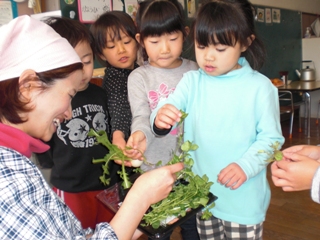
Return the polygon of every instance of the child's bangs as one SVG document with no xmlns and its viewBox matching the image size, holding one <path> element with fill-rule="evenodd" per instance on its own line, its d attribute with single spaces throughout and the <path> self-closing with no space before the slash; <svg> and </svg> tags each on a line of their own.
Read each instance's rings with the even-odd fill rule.
<svg viewBox="0 0 320 240">
<path fill-rule="evenodd" d="M 184 28 L 185 26 L 183 20 L 180 16 L 179 13 L 172 4 L 163 6 L 163 5 L 152 4 L 148 10 L 147 9 L 147 14 L 143 15 L 140 28 L 140 32 L 143 37 L 152 36 L 159 36 L 166 33 L 170 33 L 180 31 L 184 32 Z"/>
<path fill-rule="evenodd" d="M 203 12 L 199 14 L 194 26 L 194 35 L 195 39 L 200 45 L 207 46 L 211 44 L 215 45 L 219 44 L 231 46 L 235 46 L 235 45 L 239 38 L 239 31 L 241 31 L 241 25 L 235 21 L 234 21 L 232 13 L 226 13 L 223 8 L 215 9 L 208 8 L 203 10 Z"/>
<path fill-rule="evenodd" d="M 112 26 L 111 26 L 106 30 L 106 34 L 107 38 L 111 38 L 109 39 L 113 41 L 117 40 L 115 41 L 121 40 L 121 30 L 124 34 L 128 34 L 127 33 L 123 28 L 121 25 L 120 29 L 118 26 L 114 25 Z"/>
</svg>

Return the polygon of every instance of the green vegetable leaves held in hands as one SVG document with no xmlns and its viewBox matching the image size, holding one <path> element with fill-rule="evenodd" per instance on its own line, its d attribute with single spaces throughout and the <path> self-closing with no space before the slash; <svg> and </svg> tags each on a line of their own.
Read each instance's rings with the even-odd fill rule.
<svg viewBox="0 0 320 240">
<path fill-rule="evenodd" d="M 210 188 L 214 182 L 210 182 L 208 177 L 205 175 L 201 177 L 192 173 L 192 168 L 194 161 L 191 157 L 190 152 L 198 149 L 197 145 L 189 141 L 183 142 L 183 133 L 181 125 L 188 114 L 187 114 L 180 110 L 182 114 L 181 120 L 178 124 L 179 130 L 179 134 L 178 145 L 181 149 L 176 149 L 171 159 L 167 164 L 168 165 L 174 164 L 179 162 L 183 162 L 185 166 L 183 170 L 177 173 L 177 180 L 184 180 L 188 184 L 176 184 L 167 198 L 155 204 L 151 205 L 149 212 L 144 215 L 143 219 L 145 223 L 144 225 L 150 225 L 155 229 L 167 224 L 168 217 L 184 217 L 189 210 L 197 208 L 204 205 L 205 209 L 202 215 L 203 219 L 207 219 L 212 215 L 209 210 L 214 207 L 214 203 L 208 205 Z"/>
<path fill-rule="evenodd" d="M 107 135 L 105 131 L 101 131 L 97 132 L 92 129 L 91 128 L 87 136 L 92 136 L 96 138 L 98 143 L 102 144 L 103 145 L 109 149 L 109 153 L 105 155 L 105 157 L 101 159 L 95 159 L 94 158 L 93 163 L 104 163 L 103 167 L 102 165 L 103 170 L 103 174 L 100 178 L 101 182 L 105 185 L 109 185 L 111 179 L 106 177 L 110 175 L 109 174 L 108 165 L 111 160 L 121 160 L 122 162 L 122 169 L 118 173 L 123 180 L 123 181 L 122 185 L 124 189 L 126 189 L 130 188 L 132 184 L 130 181 L 125 169 L 124 161 L 131 161 L 132 159 L 127 157 L 120 148 L 110 142 Z"/>
<path fill-rule="evenodd" d="M 177 148 L 173 152 L 171 160 L 166 164 L 169 165 L 180 162 L 184 162 L 185 168 L 176 174 L 177 178 L 177 183 L 167 198 L 155 204 L 151 205 L 149 212 L 143 216 L 144 225 L 150 225 L 156 229 L 163 225 L 167 225 L 166 220 L 169 217 L 183 217 L 192 209 L 198 208 L 200 206 L 206 207 L 203 211 L 202 218 L 207 219 L 212 215 L 209 210 L 214 207 L 214 203 L 208 205 L 210 188 L 213 183 L 209 181 L 208 177 L 205 175 L 201 177 L 192 173 L 192 168 L 194 161 L 190 155 L 190 151 L 194 151 L 198 149 L 197 145 L 189 141 L 183 142 L 183 129 L 181 125 L 188 114 L 182 111 L 181 121 L 176 125 L 179 129 L 178 141 Z M 109 149 L 109 153 L 102 159 L 94 159 L 92 163 L 97 163 L 104 162 L 103 169 L 103 174 L 99 179 L 107 186 L 111 180 L 105 177 L 109 175 L 108 164 L 111 160 L 122 160 L 122 171 L 119 173 L 123 180 L 123 184 L 122 185 L 124 189 L 130 188 L 132 185 L 125 170 L 124 161 L 128 161 L 132 160 L 125 155 L 123 151 L 109 141 L 107 134 L 103 131 L 98 132 L 98 133 L 91 129 L 88 135 L 91 136 L 96 137 L 98 143 L 102 144 Z M 162 166 L 161 161 L 155 166 Z M 143 161 L 147 164 L 151 164 L 146 161 Z M 181 183 L 183 180 L 185 184 Z"/>
<path fill-rule="evenodd" d="M 207 176 L 205 174 L 202 178 L 197 175 L 188 176 L 188 184 L 179 184 L 174 187 L 173 191 L 169 194 L 167 198 L 155 204 L 151 205 L 151 211 L 145 214 L 143 218 L 145 222 L 144 226 L 149 225 L 156 229 L 163 225 L 166 225 L 166 220 L 168 216 L 183 217 L 186 215 L 189 210 L 197 208 L 200 206 L 206 206 L 209 200 L 208 194 L 209 194 L 210 187 L 213 183 L 209 181 Z M 210 217 L 211 213 L 207 210 L 202 216 Z M 214 207 L 214 204 L 211 204 L 210 207 Z"/>
<path fill-rule="evenodd" d="M 268 157 L 269 158 L 265 161 L 269 163 L 271 162 L 278 161 L 282 160 L 283 156 L 282 152 L 278 149 L 280 148 L 280 143 L 277 141 L 270 146 L 272 149 L 271 151 L 261 150 L 258 151 L 258 153 L 262 153 L 267 154 Z"/>
</svg>

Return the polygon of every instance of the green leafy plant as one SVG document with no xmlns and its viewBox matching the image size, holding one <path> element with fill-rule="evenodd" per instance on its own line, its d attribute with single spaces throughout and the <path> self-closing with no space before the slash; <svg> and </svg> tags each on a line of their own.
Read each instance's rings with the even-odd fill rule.
<svg viewBox="0 0 320 240">
<path fill-rule="evenodd" d="M 143 226 L 150 225 L 155 229 L 167 224 L 167 218 L 173 218 L 184 217 L 189 210 L 197 208 L 200 206 L 205 206 L 202 216 L 203 219 L 207 219 L 212 215 L 209 210 L 214 207 L 215 203 L 208 205 L 210 188 L 214 182 L 210 182 L 206 175 L 202 176 L 196 175 L 192 172 L 192 167 L 195 161 L 191 158 L 190 151 L 198 150 L 198 146 L 192 142 L 188 141 L 183 142 L 183 137 L 184 133 L 181 125 L 188 114 L 180 110 L 182 114 L 181 119 L 177 126 L 179 127 L 178 146 L 171 159 L 167 164 L 168 165 L 174 164 L 179 162 L 183 162 L 185 166 L 183 170 L 177 173 L 177 180 L 182 179 L 186 181 L 186 184 L 178 184 L 174 186 L 172 191 L 167 198 L 155 204 L 151 205 L 149 212 L 144 215 L 143 219 L 145 222 Z"/>
<path fill-rule="evenodd" d="M 271 162 L 278 161 L 282 160 L 283 156 L 282 152 L 280 150 L 280 142 L 276 141 L 276 142 L 269 146 L 273 149 L 271 151 L 261 150 L 258 151 L 258 153 L 267 154 L 268 158 L 267 158 L 266 162 L 270 163 Z"/>
<path fill-rule="evenodd" d="M 205 175 L 201 177 L 197 175 L 190 176 L 189 174 L 188 183 L 186 184 L 179 184 L 174 187 L 172 192 L 168 196 L 168 197 L 159 202 L 155 204 L 151 205 L 151 211 L 145 214 L 143 219 L 146 223 L 142 226 L 151 225 L 155 229 L 167 224 L 166 218 L 174 216 L 174 218 L 181 217 L 185 216 L 189 210 L 197 208 L 200 206 L 206 206 L 209 200 L 208 194 L 209 194 L 210 187 L 213 183 L 209 181 L 207 176 Z M 215 205 L 211 204 L 206 210 L 207 210 L 202 216 L 209 217 L 211 216 L 211 212 L 207 211 Z"/>
<path fill-rule="evenodd" d="M 109 185 L 110 183 L 110 178 L 106 178 L 109 174 L 109 169 L 108 165 L 110 161 L 114 160 L 118 160 L 122 161 L 122 167 L 121 171 L 118 171 L 118 173 L 123 180 L 123 181 L 122 185 L 124 189 L 128 189 L 132 186 L 125 168 L 124 161 L 131 161 L 132 159 L 126 156 L 120 148 L 110 142 L 107 135 L 105 131 L 101 131 L 97 132 L 92 129 L 91 128 L 87 136 L 91 136 L 95 137 L 98 143 L 103 145 L 109 149 L 109 153 L 104 156 L 104 158 L 100 159 L 93 159 L 92 163 L 104 163 L 102 166 L 103 170 L 103 174 L 100 177 L 101 182 L 105 185 Z"/>
<path fill-rule="evenodd" d="M 202 219 L 207 219 L 212 215 L 209 210 L 214 207 L 214 203 L 208 205 L 210 188 L 213 183 L 209 181 L 208 177 L 205 175 L 201 177 L 192 173 L 192 168 L 194 161 L 191 157 L 190 152 L 198 149 L 197 145 L 189 141 L 183 142 L 183 130 L 181 125 L 186 117 L 189 115 L 182 111 L 181 121 L 176 125 L 179 127 L 178 146 L 172 154 L 172 159 L 166 164 L 169 165 L 174 164 L 179 162 L 183 162 L 185 166 L 184 169 L 177 173 L 177 183 L 167 198 L 155 204 L 151 205 L 149 212 L 143 216 L 144 225 L 150 225 L 156 229 L 163 225 L 167 225 L 166 220 L 169 217 L 174 217 L 176 218 L 185 216 L 190 209 L 194 209 L 204 205 L 205 208 L 202 215 Z M 103 174 L 99 179 L 107 186 L 111 180 L 105 176 L 109 175 L 108 164 L 111 160 L 122 160 L 122 170 L 118 172 L 123 180 L 122 187 L 126 189 L 130 188 L 132 184 L 125 170 L 124 161 L 130 161 L 132 160 L 123 153 L 123 151 L 109 141 L 108 137 L 104 131 L 96 132 L 92 129 L 91 129 L 88 135 L 91 136 L 96 137 L 98 144 L 102 144 L 109 149 L 109 153 L 102 159 L 94 159 L 92 163 L 99 163 L 104 162 L 103 169 Z M 161 160 L 155 165 L 160 166 L 161 164 Z M 187 184 L 179 184 L 180 180 Z M 145 163 L 151 165 L 145 159 Z"/>
</svg>

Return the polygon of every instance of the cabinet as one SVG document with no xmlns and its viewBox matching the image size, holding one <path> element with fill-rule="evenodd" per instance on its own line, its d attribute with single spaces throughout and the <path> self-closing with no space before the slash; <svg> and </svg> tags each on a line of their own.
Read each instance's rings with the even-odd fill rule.
<svg viewBox="0 0 320 240">
<path fill-rule="evenodd" d="M 302 32 L 302 36 L 304 36 L 305 32 L 307 27 L 310 27 L 312 23 L 316 20 L 319 15 L 306 13 L 302 13 L 302 30 L 301 28 Z M 313 30 L 312 32 L 312 27 L 311 29 L 311 34 L 314 35 Z"/>
</svg>

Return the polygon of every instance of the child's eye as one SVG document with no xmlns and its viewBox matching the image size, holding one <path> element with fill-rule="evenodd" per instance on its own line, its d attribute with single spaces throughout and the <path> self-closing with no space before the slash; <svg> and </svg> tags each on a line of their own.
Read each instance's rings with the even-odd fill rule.
<svg viewBox="0 0 320 240">
<path fill-rule="evenodd" d="M 150 43 L 154 44 L 158 43 L 158 41 L 150 41 Z"/>
<path fill-rule="evenodd" d="M 201 45 L 197 45 L 197 48 L 200 49 L 205 49 L 205 46 Z"/>
<path fill-rule="evenodd" d="M 124 41 L 124 44 L 128 44 L 132 41 L 130 40 L 126 41 Z"/>
<path fill-rule="evenodd" d="M 170 41 L 174 41 L 178 39 L 178 37 L 177 37 L 170 39 Z"/>
<path fill-rule="evenodd" d="M 225 48 L 217 48 L 215 49 L 219 52 L 223 52 L 227 49 Z"/>
<path fill-rule="evenodd" d="M 111 49 L 115 47 L 116 46 L 106 46 L 106 48 Z"/>
</svg>

